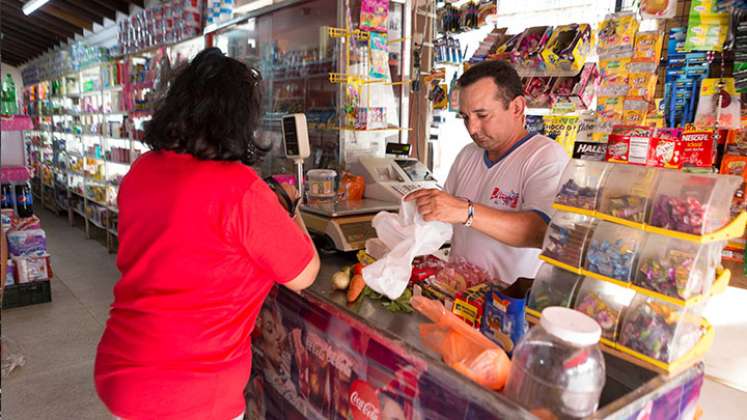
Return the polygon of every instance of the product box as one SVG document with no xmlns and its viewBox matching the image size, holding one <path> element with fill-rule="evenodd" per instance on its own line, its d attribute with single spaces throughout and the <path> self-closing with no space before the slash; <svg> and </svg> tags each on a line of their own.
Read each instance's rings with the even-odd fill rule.
<svg viewBox="0 0 747 420">
<path fill-rule="evenodd" d="M 512 343 L 512 349 L 516 346 L 528 329 L 525 317 L 525 311 L 527 295 L 532 285 L 532 279 L 520 278 L 509 287 L 501 291 L 494 287 L 489 290 L 486 295 L 482 324 L 480 330 L 486 336 L 501 345 L 500 336 L 508 336 Z M 510 353 L 510 349 L 505 350 Z"/>
<path fill-rule="evenodd" d="M 45 232 L 40 229 L 33 229 L 20 231 L 12 230 L 7 233 L 8 248 L 9 254 L 15 257 L 42 255 L 46 255 L 47 248 Z"/>
<path fill-rule="evenodd" d="M 536 27 L 527 28 L 521 35 L 515 48 L 511 53 L 511 59 L 514 64 L 522 66 L 526 68 L 539 71 L 544 70 L 544 64 L 542 52 L 549 39 L 553 29 L 552 26 L 540 26 Z"/>
<path fill-rule="evenodd" d="M 682 168 L 682 156 L 683 150 L 681 138 L 681 129 L 677 128 L 665 128 L 655 130 L 651 140 L 647 162 L 647 166 L 677 169 Z"/>
<path fill-rule="evenodd" d="M 747 179 L 747 171 L 744 169 L 747 169 L 747 156 L 745 156 L 726 154 L 723 158 L 721 163 L 720 172 L 721 174 L 732 175 L 736 175 Z"/>
<path fill-rule="evenodd" d="M 13 259 L 16 267 L 17 279 L 17 284 L 22 284 L 36 281 L 47 280 L 51 278 L 51 271 L 48 254 L 43 256 L 30 256 Z"/>
<path fill-rule="evenodd" d="M 479 329 L 482 321 L 486 294 L 489 287 L 487 283 L 483 283 L 458 293 L 455 298 L 453 303 L 452 312 L 469 325 L 475 328 Z"/>
<path fill-rule="evenodd" d="M 606 143 L 590 142 L 583 142 L 575 141 L 574 145 L 572 158 L 575 159 L 599 161 L 604 161 L 606 154 L 608 145 Z"/>
<path fill-rule="evenodd" d="M 548 69 L 553 70 L 568 71 L 577 72 L 581 69 L 591 48 L 592 34 L 590 25 L 586 24 L 572 24 L 558 26 L 552 33 L 546 45 L 541 54 L 544 61 Z"/>
<path fill-rule="evenodd" d="M 553 103 L 566 100 L 571 102 L 579 109 L 586 109 L 590 106 L 594 96 L 594 92 L 599 74 L 595 63 L 586 63 L 578 76 L 572 77 L 561 77 L 556 79 L 552 88 L 551 95 Z"/>
<path fill-rule="evenodd" d="M 682 136 L 682 163 L 684 168 L 711 168 L 715 162 L 715 156 L 716 150 L 713 139 L 713 132 L 709 131 L 695 131 L 693 132 L 685 132 Z"/>
<path fill-rule="evenodd" d="M 387 127 L 385 107 L 360 107 L 356 109 L 356 117 L 354 125 L 354 129 L 381 129 Z"/>
<path fill-rule="evenodd" d="M 646 165 L 651 141 L 651 129 L 646 127 L 632 126 L 615 126 L 608 139 L 608 145 L 606 157 L 608 162 L 619 163 L 625 163 L 641 165 Z"/>
</svg>

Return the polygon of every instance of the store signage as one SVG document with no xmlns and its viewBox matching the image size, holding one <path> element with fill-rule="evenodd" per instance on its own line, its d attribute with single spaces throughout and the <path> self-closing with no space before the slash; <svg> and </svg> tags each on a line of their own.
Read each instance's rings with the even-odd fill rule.
<svg viewBox="0 0 747 420">
<path fill-rule="evenodd" d="M 604 161 L 607 150 L 607 143 L 587 142 L 577 142 L 574 143 L 573 156 L 574 159 L 591 160 L 598 161 Z"/>
</svg>

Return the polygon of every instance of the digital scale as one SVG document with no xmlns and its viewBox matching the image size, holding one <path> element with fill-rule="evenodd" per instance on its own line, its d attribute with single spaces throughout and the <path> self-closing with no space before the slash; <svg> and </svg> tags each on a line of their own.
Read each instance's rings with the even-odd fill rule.
<svg viewBox="0 0 747 420">
<path fill-rule="evenodd" d="M 338 202 L 334 200 L 326 201 L 303 201 L 301 205 L 301 214 L 307 228 L 311 233 L 328 238 L 336 250 L 345 251 L 352 251 L 363 249 L 367 239 L 376 237 L 376 233 L 371 224 L 374 215 L 381 211 L 398 211 L 400 200 L 392 201 L 384 201 L 368 198 L 362 200 Z M 305 114 L 293 114 L 283 117 L 281 126 L 282 130 L 284 151 L 286 158 L 294 160 L 297 166 L 298 189 L 303 192 L 303 160 L 310 155 L 310 151 Z"/>
</svg>

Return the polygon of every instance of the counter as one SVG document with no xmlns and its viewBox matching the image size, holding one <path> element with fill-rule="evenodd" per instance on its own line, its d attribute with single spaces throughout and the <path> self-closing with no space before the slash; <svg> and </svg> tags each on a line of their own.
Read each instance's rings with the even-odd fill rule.
<svg viewBox="0 0 747 420">
<path fill-rule="evenodd" d="M 439 356 L 420 341 L 418 325 L 428 320 L 418 314 L 390 313 L 378 302 L 365 298 L 353 305 L 347 305 L 346 293 L 332 290 L 330 276 L 342 266 L 356 263 L 352 254 L 334 254 L 322 256 L 322 266 L 316 283 L 299 295 L 278 286 L 266 301 L 255 328 L 253 374 L 247 390 L 247 408 L 250 418 L 340 418 L 368 419 L 536 418 L 498 393 L 480 387 L 444 364 Z M 598 411 L 592 418 L 631 418 L 647 410 L 653 418 L 680 418 L 695 410 L 703 379 L 703 364 L 695 365 L 673 376 L 658 375 L 606 354 L 607 380 Z"/>
</svg>

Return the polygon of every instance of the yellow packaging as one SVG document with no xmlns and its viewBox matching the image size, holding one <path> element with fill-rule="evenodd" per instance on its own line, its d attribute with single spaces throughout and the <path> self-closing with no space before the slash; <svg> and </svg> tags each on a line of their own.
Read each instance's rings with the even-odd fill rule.
<svg viewBox="0 0 747 420">
<path fill-rule="evenodd" d="M 582 68 L 590 51 L 591 47 L 592 35 L 590 25 L 586 24 L 559 25 L 554 30 L 541 54 L 548 69 L 559 71 L 579 72 Z"/>
<path fill-rule="evenodd" d="M 662 32 L 658 31 L 652 31 L 648 32 L 639 32 L 636 37 L 633 59 L 637 61 L 642 61 L 659 62 L 662 50 L 664 37 Z"/>
<path fill-rule="evenodd" d="M 624 55 L 630 55 L 636 34 L 638 30 L 639 23 L 635 14 L 628 12 L 609 14 L 599 25 L 598 33 L 597 54 L 602 57 L 619 54 Z"/>
<path fill-rule="evenodd" d="M 657 82 L 657 73 L 631 73 L 628 78 L 629 84 L 629 88 L 627 96 L 644 99 L 647 101 L 652 101 L 655 94 Z"/>
<path fill-rule="evenodd" d="M 600 96 L 597 100 L 597 111 L 603 120 L 622 120 L 624 107 L 624 98 L 619 96 Z"/>
</svg>

